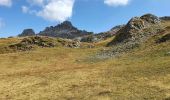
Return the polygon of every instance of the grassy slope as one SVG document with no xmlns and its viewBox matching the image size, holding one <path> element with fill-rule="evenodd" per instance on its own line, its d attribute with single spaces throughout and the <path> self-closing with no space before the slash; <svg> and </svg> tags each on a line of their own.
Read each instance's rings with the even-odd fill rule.
<svg viewBox="0 0 170 100">
<path fill-rule="evenodd" d="M 54 48 L 39 48 L 34 51 L 24 52 L 5 54 L 0 54 L 0 99 L 5 99 L 40 100 L 106 100 L 162 100 L 170 98 L 170 56 L 164 55 L 170 51 L 170 42 L 155 45 L 157 44 L 151 43 L 152 39 L 150 39 L 148 43 L 143 44 L 141 47 L 121 56 L 122 57 L 95 62 L 88 59 L 88 57 L 93 55 L 102 48 L 84 49 L 75 49 L 58 47 Z M 105 41 L 95 45 L 101 46 L 105 44 Z"/>
</svg>

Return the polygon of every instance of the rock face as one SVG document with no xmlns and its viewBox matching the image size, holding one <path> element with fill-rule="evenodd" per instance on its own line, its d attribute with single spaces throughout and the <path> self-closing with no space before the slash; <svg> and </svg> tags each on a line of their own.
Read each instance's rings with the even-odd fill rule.
<svg viewBox="0 0 170 100">
<path fill-rule="evenodd" d="M 56 26 L 47 27 L 44 31 L 41 31 L 38 35 L 44 36 L 57 37 L 63 38 L 72 39 L 79 37 L 82 37 L 83 36 L 92 34 L 92 32 L 88 32 L 83 30 L 80 30 L 75 27 L 70 23 L 72 22 L 66 21 Z"/>
<path fill-rule="evenodd" d="M 18 35 L 19 37 L 30 36 L 34 36 L 35 34 L 34 30 L 32 29 L 24 29 L 22 33 Z"/>
<path fill-rule="evenodd" d="M 159 24 L 160 23 L 160 19 L 156 16 L 151 14 L 148 14 L 144 15 L 140 17 L 135 17 L 130 20 L 125 27 L 119 30 L 116 35 L 115 39 L 110 43 L 107 45 L 113 45 L 119 43 L 125 42 L 125 43 L 130 41 L 131 42 L 139 42 L 144 40 L 148 37 L 156 33 L 161 30 L 161 28 Z"/>
</svg>

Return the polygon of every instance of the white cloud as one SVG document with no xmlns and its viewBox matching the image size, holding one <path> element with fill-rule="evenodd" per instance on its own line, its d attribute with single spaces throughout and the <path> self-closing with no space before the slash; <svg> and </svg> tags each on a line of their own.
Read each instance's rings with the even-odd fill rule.
<svg viewBox="0 0 170 100">
<path fill-rule="evenodd" d="M 4 27 L 5 25 L 5 24 L 2 18 L 0 18 L 0 28 Z"/>
<path fill-rule="evenodd" d="M 75 0 L 29 0 L 29 2 L 30 4 L 32 9 L 28 9 L 30 8 L 26 6 L 22 6 L 22 11 L 25 13 L 35 12 L 31 14 L 36 14 L 38 16 L 50 21 L 55 21 L 62 22 L 68 19 L 72 16 L 72 12 Z M 35 7 L 36 9 L 38 6 L 40 10 L 35 11 Z M 33 4 L 34 7 L 32 7 Z"/>
<path fill-rule="evenodd" d="M 38 12 L 36 10 L 32 10 L 27 6 L 22 6 L 21 9 L 22 7 L 22 12 L 25 13 L 32 14 L 36 14 Z"/>
<path fill-rule="evenodd" d="M 29 12 L 29 8 L 26 6 L 22 6 L 22 12 L 24 13 L 28 13 Z"/>
<path fill-rule="evenodd" d="M 44 4 L 45 0 L 26 0 L 32 5 L 37 5 L 42 6 Z"/>
<path fill-rule="evenodd" d="M 0 6 L 5 6 L 10 7 L 12 4 L 12 0 L 0 0 Z"/>
<path fill-rule="evenodd" d="M 128 4 L 130 0 L 104 0 L 104 3 L 110 6 L 122 6 L 123 5 L 124 6 Z"/>
<path fill-rule="evenodd" d="M 53 21 L 59 21 L 61 22 L 66 20 L 72 16 L 72 11 L 74 3 L 74 0 L 53 0 L 46 5 L 45 6 L 43 9 L 44 10 L 39 11 L 37 15 L 43 17 L 45 19 Z"/>
</svg>

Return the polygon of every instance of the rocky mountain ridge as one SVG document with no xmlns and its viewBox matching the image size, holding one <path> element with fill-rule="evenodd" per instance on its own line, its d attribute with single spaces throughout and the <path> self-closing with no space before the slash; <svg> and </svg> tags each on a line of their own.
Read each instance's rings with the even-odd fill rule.
<svg viewBox="0 0 170 100">
<path fill-rule="evenodd" d="M 42 36 L 57 37 L 67 39 L 74 39 L 78 40 L 82 42 L 98 42 L 114 36 L 115 36 L 115 39 L 107 45 L 113 45 L 119 43 L 126 42 L 130 41 L 137 42 L 145 40 L 148 36 L 154 34 L 152 33 L 156 33 L 161 30 L 160 24 L 162 20 L 169 20 L 170 18 L 170 17 L 167 16 L 163 17 L 158 17 L 152 14 L 146 14 L 140 17 L 135 17 L 130 20 L 126 25 L 119 25 L 114 27 L 110 30 L 106 32 L 102 32 L 97 34 L 93 34 L 93 32 L 88 32 L 84 30 L 80 30 L 73 26 L 71 22 L 69 21 L 65 21 L 62 23 L 55 26 L 46 27 L 43 31 L 41 31 L 37 34 L 31 29 L 26 29 L 18 36 L 30 36 L 37 35 Z"/>
<path fill-rule="evenodd" d="M 41 31 L 37 34 L 36 35 L 33 29 L 24 29 L 22 33 L 17 36 L 21 37 L 28 36 L 32 36 L 37 35 L 42 36 L 57 37 L 67 39 L 76 39 L 81 41 L 82 42 L 96 42 L 106 39 L 115 35 L 119 29 L 120 29 L 125 25 L 119 25 L 114 27 L 110 30 L 106 32 L 103 32 L 95 34 L 92 32 L 88 32 L 84 30 L 80 30 L 73 26 L 71 22 L 69 21 L 64 21 L 64 22 L 55 26 L 46 27 L 43 31 Z"/>
<path fill-rule="evenodd" d="M 44 30 L 37 34 L 43 36 L 58 37 L 62 38 L 73 39 L 78 37 L 82 37 L 83 36 L 92 34 L 92 32 L 88 32 L 84 30 L 80 30 L 73 26 L 71 22 L 69 21 L 64 21 L 64 22 L 56 26 L 52 26 L 48 27 Z"/>
<path fill-rule="evenodd" d="M 68 39 L 73 39 L 84 36 L 93 34 L 93 32 L 88 32 L 84 30 L 80 30 L 73 26 L 71 22 L 69 21 L 64 21 L 64 22 L 55 26 L 46 27 L 42 32 L 41 30 L 38 34 L 34 34 L 36 33 L 32 30 L 34 29 L 24 29 L 24 30 L 21 34 L 17 35 L 20 37 L 27 36 L 31 36 L 36 35 L 43 36 L 56 37 Z"/>
<path fill-rule="evenodd" d="M 18 35 L 19 37 L 32 36 L 36 35 L 33 29 L 24 29 L 22 33 Z"/>
</svg>

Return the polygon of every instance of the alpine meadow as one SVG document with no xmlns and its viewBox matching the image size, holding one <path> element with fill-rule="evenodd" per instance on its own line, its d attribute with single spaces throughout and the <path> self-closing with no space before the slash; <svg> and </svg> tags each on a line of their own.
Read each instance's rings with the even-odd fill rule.
<svg viewBox="0 0 170 100">
<path fill-rule="evenodd" d="M 170 9 L 168 0 L 162 1 L 150 0 L 146 1 L 138 0 L 103 0 L 103 2 L 95 0 L 44 0 L 30 0 L 24 1 L 16 0 L 0 0 L 0 51 L 0 100 L 170 100 L 170 15 L 169 11 L 164 9 Z M 144 10 L 139 10 L 141 6 Z M 87 13 L 95 11 L 97 13 Z M 100 9 L 105 9 L 105 11 L 101 11 Z M 7 18 L 11 17 L 15 16 L 8 20 Z M 21 30 L 23 32 L 16 33 Z M 149 6 L 154 6 L 152 7 L 146 8 Z M 111 29 L 104 29 L 107 27 Z"/>
</svg>

